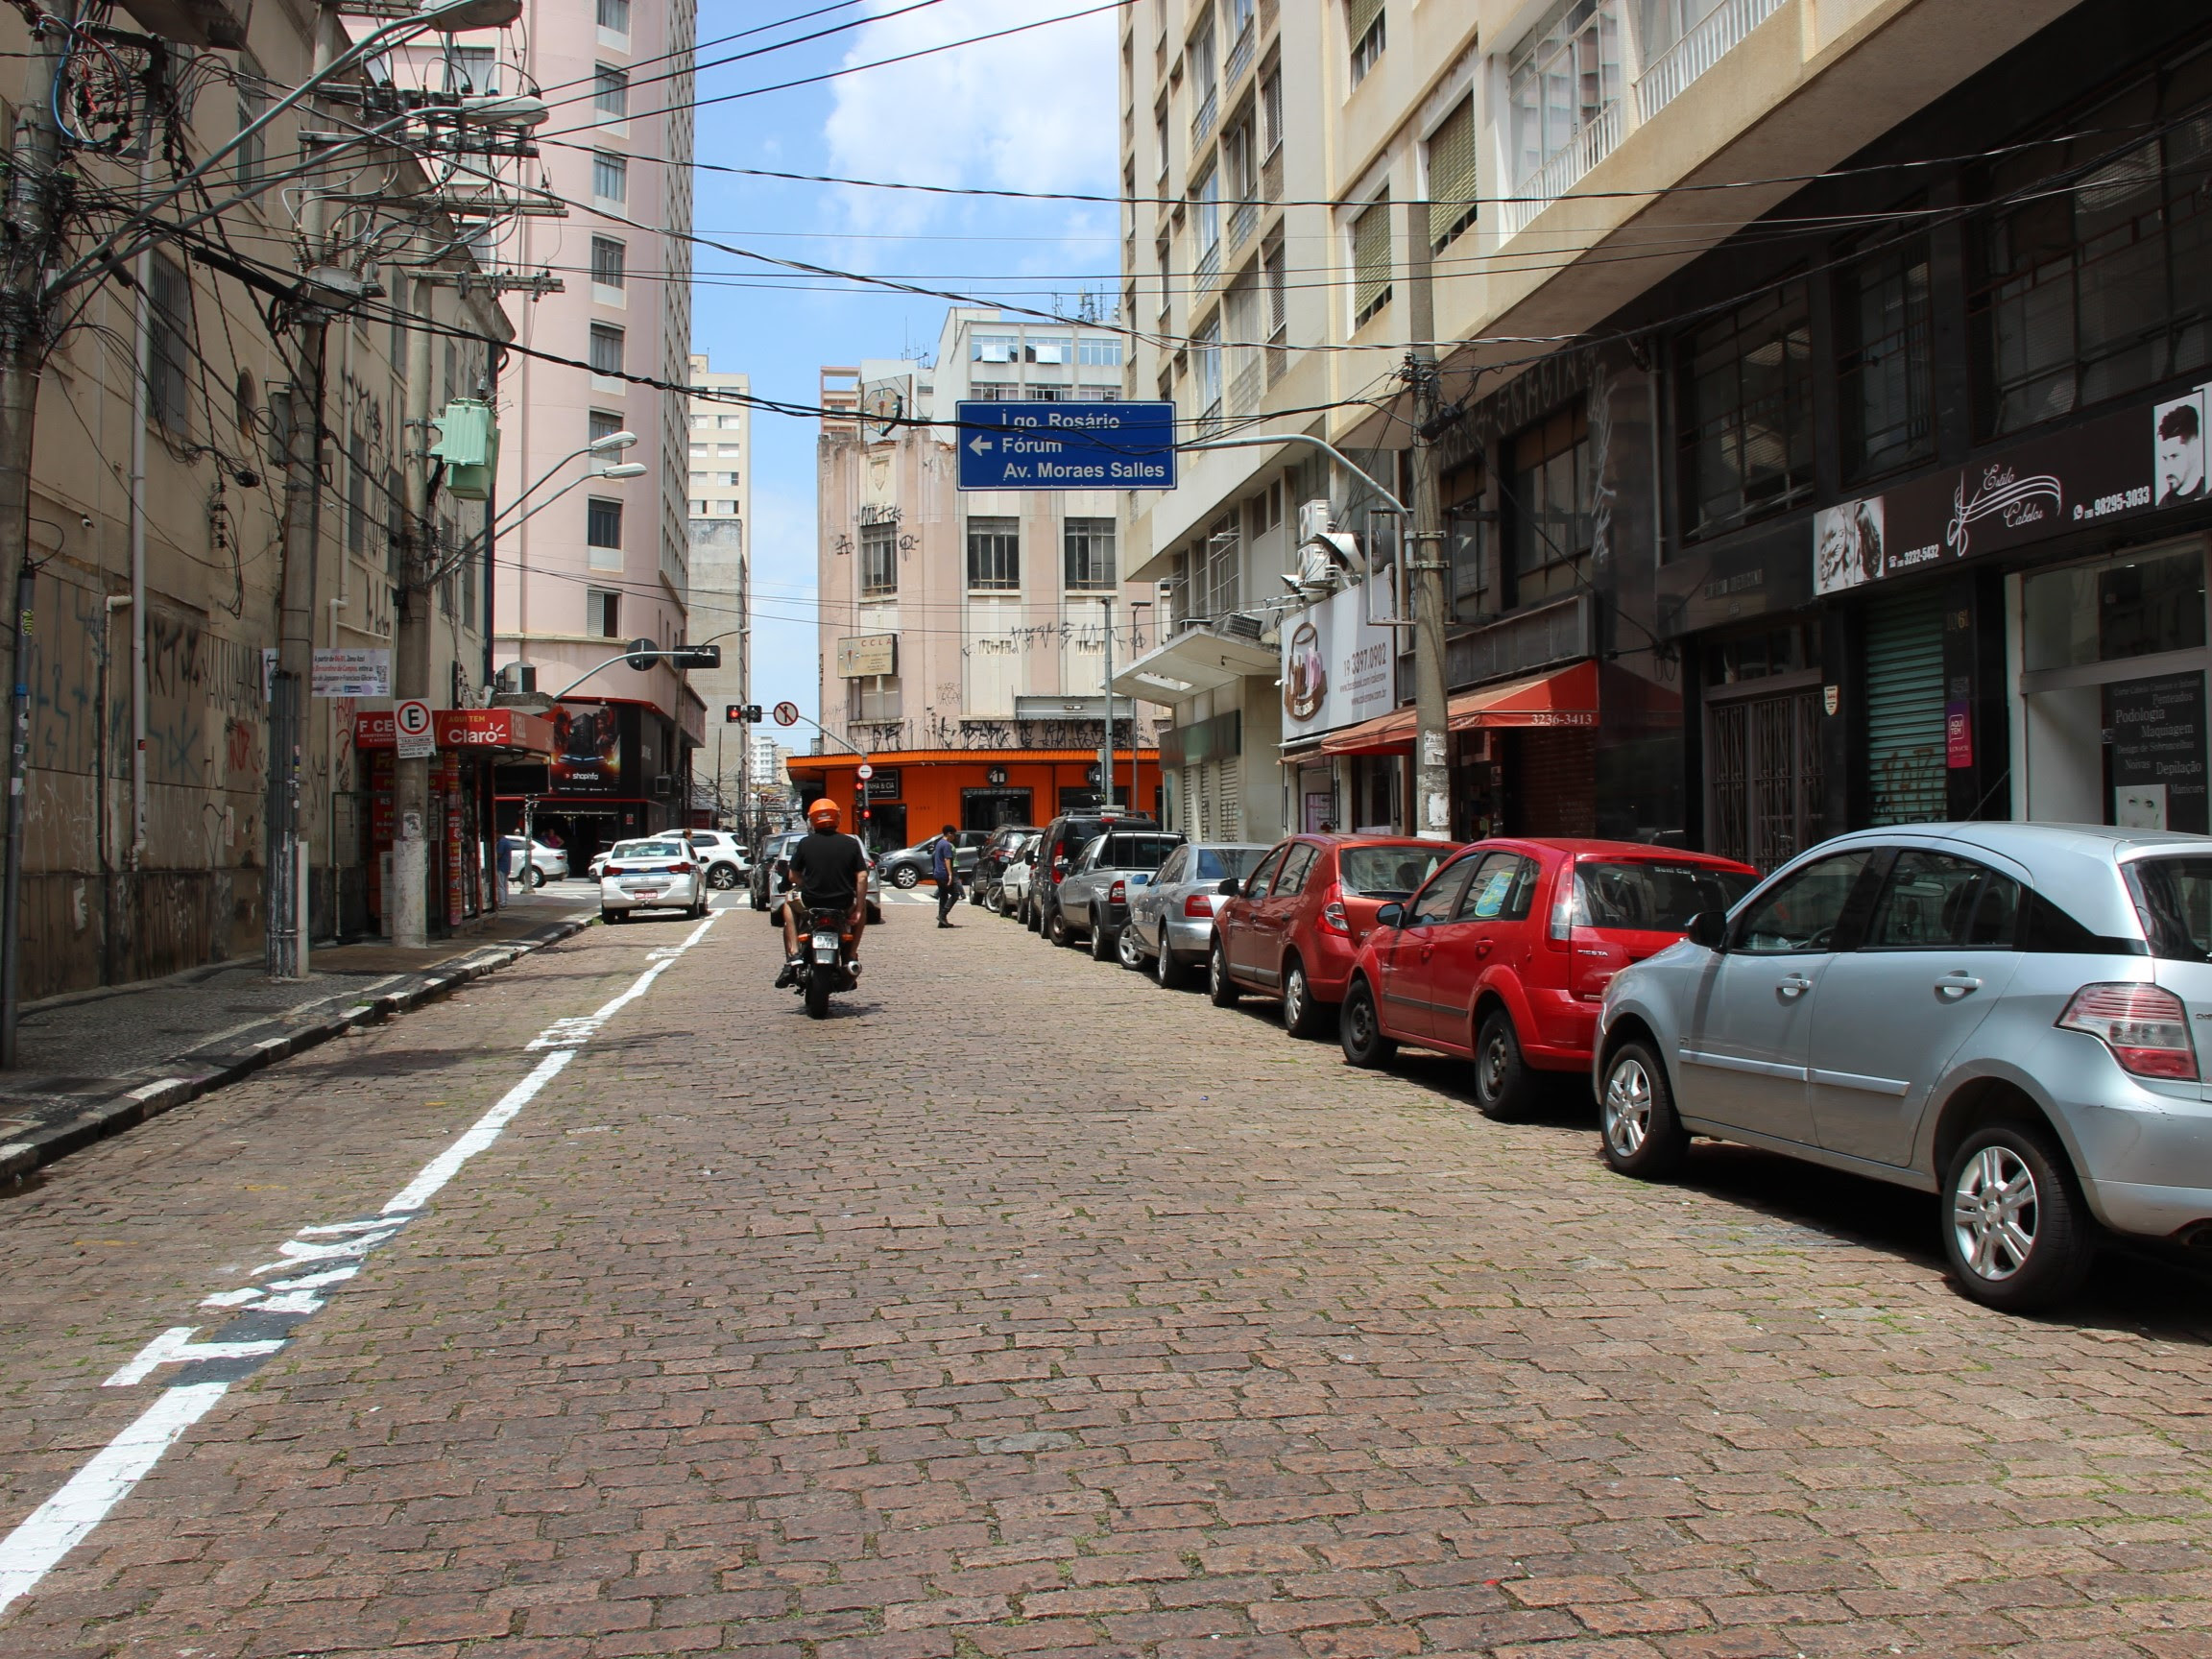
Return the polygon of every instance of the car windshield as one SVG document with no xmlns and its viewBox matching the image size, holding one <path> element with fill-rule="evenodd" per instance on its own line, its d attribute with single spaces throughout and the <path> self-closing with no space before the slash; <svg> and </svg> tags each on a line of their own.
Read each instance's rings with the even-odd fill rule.
<svg viewBox="0 0 2212 1659">
<path fill-rule="evenodd" d="M 1233 878 L 1240 879 L 1249 874 L 1269 849 L 1262 847 L 1243 848 L 1205 848 L 1197 853 L 1197 867 L 1190 878 L 1199 881 L 1217 881 Z"/>
<path fill-rule="evenodd" d="M 689 851 L 681 843 L 666 841 L 640 841 L 618 844 L 611 854 L 611 858 L 638 859 L 682 858 Z"/>
<path fill-rule="evenodd" d="M 1339 854 L 1339 884 L 1347 895 L 1402 901 L 1417 890 L 1453 849 L 1441 845 L 1434 849 L 1404 846 L 1357 846 L 1344 848 Z"/>
<path fill-rule="evenodd" d="M 2126 866 L 2129 883 L 2152 954 L 2161 958 L 2200 963 L 2212 961 L 2212 856 L 2143 858 Z"/>
<path fill-rule="evenodd" d="M 1691 863 L 1590 860 L 1577 863 L 1575 925 L 1598 929 L 1682 932 L 1699 912 L 1724 913 L 1745 895 L 1757 879 L 1754 875 Z"/>
<path fill-rule="evenodd" d="M 1098 861 L 1103 866 L 1128 871 L 1156 871 L 1181 843 L 1177 837 L 1168 834 L 1124 835 L 1112 836 L 1104 853 Z"/>
</svg>

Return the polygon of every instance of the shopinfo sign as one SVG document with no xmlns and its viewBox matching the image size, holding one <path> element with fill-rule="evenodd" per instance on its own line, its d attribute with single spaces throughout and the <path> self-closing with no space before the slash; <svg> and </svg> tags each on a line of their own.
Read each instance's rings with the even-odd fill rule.
<svg viewBox="0 0 2212 1659">
<path fill-rule="evenodd" d="M 1284 620 L 1282 627 L 1282 683 L 1285 739 L 1313 736 L 1389 713 L 1396 705 L 1391 631 L 1366 619 L 1367 595 L 1362 586 L 1336 592 L 1326 602 Z"/>
<path fill-rule="evenodd" d="M 553 726 L 543 718 L 510 709 L 432 709 L 429 726 L 437 750 L 500 752 L 549 755 L 553 745 Z M 358 711 L 355 716 L 354 742 L 359 750 L 395 749 L 397 742 L 397 718 L 395 709 Z"/>
</svg>

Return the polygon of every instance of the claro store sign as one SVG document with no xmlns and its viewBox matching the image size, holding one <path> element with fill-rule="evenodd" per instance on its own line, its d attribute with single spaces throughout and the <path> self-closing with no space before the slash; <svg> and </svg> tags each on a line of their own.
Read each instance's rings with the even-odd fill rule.
<svg viewBox="0 0 2212 1659">
<path fill-rule="evenodd" d="M 1365 619 L 1365 589 L 1355 586 L 1300 614 L 1286 617 L 1282 625 L 1282 687 L 1285 741 L 1312 736 L 1388 713 L 1395 705 L 1391 631 Z"/>
</svg>

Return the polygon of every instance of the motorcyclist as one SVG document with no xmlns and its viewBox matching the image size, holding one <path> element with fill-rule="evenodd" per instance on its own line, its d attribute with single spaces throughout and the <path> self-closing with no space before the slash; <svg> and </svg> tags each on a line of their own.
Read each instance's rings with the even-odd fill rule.
<svg viewBox="0 0 2212 1659">
<path fill-rule="evenodd" d="M 858 974 L 858 946 L 867 920 L 866 886 L 868 856 L 859 840 L 840 832 L 841 809 L 831 798 L 820 797 L 808 807 L 807 815 L 811 832 L 793 845 L 788 855 L 790 889 L 785 901 L 783 922 L 786 960 L 776 982 L 778 988 L 794 985 L 801 961 L 800 931 L 812 909 L 841 910 L 848 914 L 847 931 L 852 937 L 850 969 Z"/>
</svg>

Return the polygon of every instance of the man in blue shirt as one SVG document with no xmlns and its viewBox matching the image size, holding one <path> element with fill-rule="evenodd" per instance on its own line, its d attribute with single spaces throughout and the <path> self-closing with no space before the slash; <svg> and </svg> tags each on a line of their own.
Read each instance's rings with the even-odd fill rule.
<svg viewBox="0 0 2212 1659">
<path fill-rule="evenodd" d="M 959 894 L 958 875 L 955 856 L 955 829 L 948 824 L 942 830 L 932 854 L 932 875 L 938 886 L 938 926 L 943 929 L 955 926 L 948 919 Z"/>
</svg>

